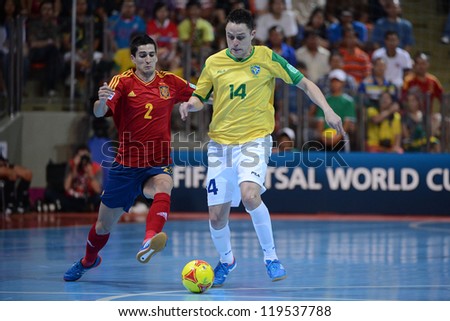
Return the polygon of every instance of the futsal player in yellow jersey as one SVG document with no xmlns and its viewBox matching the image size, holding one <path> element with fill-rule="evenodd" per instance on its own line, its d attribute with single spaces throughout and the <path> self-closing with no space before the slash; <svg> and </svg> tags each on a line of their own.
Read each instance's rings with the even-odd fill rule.
<svg viewBox="0 0 450 321">
<path fill-rule="evenodd" d="M 214 269 L 215 277 L 213 286 L 222 286 L 230 272 L 236 267 L 236 260 L 232 251 L 228 221 L 231 207 L 237 207 L 242 199 L 246 211 L 250 214 L 256 233 L 264 254 L 264 261 L 268 274 L 272 281 L 283 280 L 287 275 L 285 269 L 277 257 L 269 212 L 260 195 L 265 191 L 264 182 L 272 145 L 271 134 L 274 129 L 274 118 L 273 97 L 276 78 L 280 78 L 289 84 L 295 85 L 306 92 L 313 102 L 323 109 L 326 120 L 331 127 L 344 134 L 341 119 L 331 108 L 323 95 L 316 85 L 307 79 L 284 59 L 265 46 L 253 46 L 252 41 L 255 36 L 255 27 L 251 13 L 243 9 L 236 9 L 228 15 L 226 27 L 227 48 L 209 57 L 199 78 L 196 89 L 189 101 L 180 104 L 180 115 L 184 121 L 190 112 L 194 112 L 203 108 L 203 104 L 214 91 L 213 114 L 209 129 L 208 160 L 207 189 L 211 237 L 220 257 L 218 265 Z"/>
</svg>

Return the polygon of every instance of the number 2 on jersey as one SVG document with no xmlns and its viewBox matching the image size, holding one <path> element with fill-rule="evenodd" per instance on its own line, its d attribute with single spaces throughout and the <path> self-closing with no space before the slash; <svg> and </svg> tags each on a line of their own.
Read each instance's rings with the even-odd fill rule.
<svg viewBox="0 0 450 321">
<path fill-rule="evenodd" d="M 150 115 L 154 107 L 153 106 L 151 103 L 147 103 L 145 106 L 145 107 L 147 110 L 147 111 L 144 117 L 146 119 L 152 119 L 152 116 Z"/>
<path fill-rule="evenodd" d="M 235 91 L 235 87 L 232 83 L 232 85 L 230 85 L 230 99 L 232 99 L 236 97 L 241 97 L 239 98 L 244 99 L 246 96 L 246 85 L 244 84 L 239 85 Z"/>
</svg>

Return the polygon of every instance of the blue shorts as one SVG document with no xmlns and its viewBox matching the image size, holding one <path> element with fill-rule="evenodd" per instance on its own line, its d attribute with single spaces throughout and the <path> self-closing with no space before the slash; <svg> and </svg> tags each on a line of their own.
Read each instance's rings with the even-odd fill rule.
<svg viewBox="0 0 450 321">
<path fill-rule="evenodd" d="M 159 174 L 167 174 L 172 176 L 172 171 L 173 165 L 169 165 L 160 167 L 151 167 L 143 168 L 125 167 L 122 165 L 114 162 L 109 170 L 107 182 L 101 197 L 103 203 L 110 208 L 123 208 L 126 213 L 132 207 L 136 199 L 139 195 L 143 195 L 143 186 L 148 179 Z"/>
</svg>

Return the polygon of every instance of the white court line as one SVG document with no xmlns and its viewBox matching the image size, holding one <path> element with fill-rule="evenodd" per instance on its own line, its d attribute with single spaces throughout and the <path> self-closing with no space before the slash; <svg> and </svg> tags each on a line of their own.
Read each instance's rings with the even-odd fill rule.
<svg viewBox="0 0 450 321">
<path fill-rule="evenodd" d="M 409 223 L 409 227 L 413 229 L 429 231 L 434 232 L 450 232 L 450 223 L 446 222 L 432 221 L 423 221 L 421 222 L 415 222 Z M 448 228 L 442 227 L 428 227 L 423 225 L 427 225 L 428 224 L 447 224 L 448 226 Z"/>
<path fill-rule="evenodd" d="M 248 290 L 255 291 L 268 290 L 272 291 L 276 290 L 276 292 L 286 290 L 294 290 L 298 291 L 303 290 L 315 290 L 319 289 L 323 290 L 332 289 L 405 289 L 415 288 L 436 289 L 450 289 L 450 284 L 446 285 L 418 285 L 396 286 L 369 286 L 346 286 L 324 287 L 316 287 L 312 286 L 304 287 L 282 287 L 274 289 L 273 287 L 267 288 L 230 288 L 224 289 L 222 288 L 218 291 L 225 292 L 233 292 L 238 293 L 232 295 L 233 299 L 238 298 L 253 298 L 265 301 L 276 300 L 281 298 L 286 299 L 292 299 L 292 296 L 287 297 L 277 296 L 266 296 L 244 295 L 237 294 L 240 292 Z M 97 301 L 104 301 L 119 300 L 122 298 L 127 298 L 135 296 L 172 296 L 172 294 L 192 295 L 197 296 L 205 294 L 195 294 L 184 291 L 163 291 L 159 292 L 149 292 L 129 294 L 111 296 L 100 299 Z M 301 300 L 344 300 L 342 301 L 351 300 L 365 301 L 366 299 L 354 299 L 336 298 L 316 298 L 302 297 Z M 211 290 L 205 293 L 209 299 L 208 295 Z M 216 297 L 213 294 L 212 298 Z"/>
</svg>

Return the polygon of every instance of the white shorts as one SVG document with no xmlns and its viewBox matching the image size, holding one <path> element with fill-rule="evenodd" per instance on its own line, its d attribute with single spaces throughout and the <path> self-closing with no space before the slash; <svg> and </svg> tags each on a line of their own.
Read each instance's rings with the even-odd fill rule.
<svg viewBox="0 0 450 321">
<path fill-rule="evenodd" d="M 268 161 L 272 150 L 272 136 L 266 136 L 241 145 L 223 145 L 211 140 L 208 145 L 208 167 L 206 187 L 208 198 L 208 206 L 216 205 L 231 202 L 231 206 L 235 207 L 239 206 L 241 200 L 240 183 L 244 181 L 256 182 L 261 188 L 261 194 L 266 190 L 264 183 L 266 175 Z"/>
</svg>

